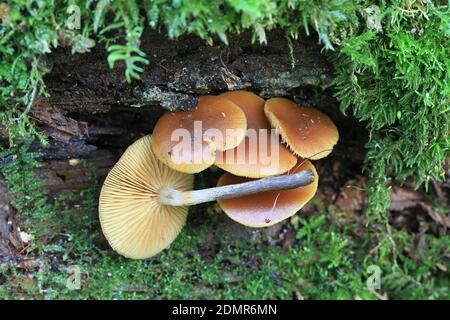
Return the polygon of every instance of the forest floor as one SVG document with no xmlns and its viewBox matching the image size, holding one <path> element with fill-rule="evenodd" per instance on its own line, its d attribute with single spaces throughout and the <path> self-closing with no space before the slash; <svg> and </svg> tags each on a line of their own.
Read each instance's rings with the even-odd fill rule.
<svg viewBox="0 0 450 320">
<path fill-rule="evenodd" d="M 450 295 L 450 246 L 448 204 L 449 184 L 432 185 L 428 193 L 420 189 L 415 192 L 412 183 L 392 187 L 392 202 L 389 214 L 374 221 L 369 221 L 364 213 L 366 197 L 364 193 L 365 178 L 359 174 L 363 155 L 359 156 L 338 148 L 332 156 L 316 163 L 320 178 L 319 191 L 313 201 L 289 220 L 269 228 L 253 229 L 242 226 L 227 218 L 216 204 L 205 204 L 191 208 L 186 227 L 170 248 L 149 260 L 141 261 L 125 259 L 111 250 L 101 232 L 97 216 L 97 200 L 102 180 L 94 179 L 91 188 L 73 191 L 51 197 L 51 206 L 46 206 L 44 211 L 28 215 L 21 214 L 9 206 L 4 193 L 1 199 L 0 236 L 0 299 L 283 299 L 448 299 Z M 197 176 L 196 188 L 212 186 L 220 174 L 220 170 L 209 170 Z M 69 284 L 80 275 L 80 286 Z"/>
</svg>

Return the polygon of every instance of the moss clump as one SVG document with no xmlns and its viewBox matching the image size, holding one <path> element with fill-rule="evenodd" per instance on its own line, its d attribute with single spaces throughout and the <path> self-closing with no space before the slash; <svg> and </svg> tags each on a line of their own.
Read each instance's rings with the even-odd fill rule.
<svg viewBox="0 0 450 320">
<path fill-rule="evenodd" d="M 450 127 L 449 115 L 450 107 L 450 48 L 449 44 L 450 28 L 450 14 L 448 6 L 428 1 L 383 1 L 377 14 L 374 10 L 367 10 L 371 15 L 378 14 L 372 20 L 376 19 L 379 23 L 371 26 L 367 17 L 367 24 L 356 27 L 342 42 L 339 51 L 335 56 L 336 76 L 336 95 L 341 104 L 341 110 L 345 112 L 351 110 L 358 119 L 366 122 L 370 133 L 370 140 L 367 144 L 366 164 L 371 180 L 368 189 L 370 212 L 385 212 L 389 206 L 388 181 L 392 178 L 402 180 L 408 177 L 413 177 L 417 185 L 427 184 L 430 180 L 442 180 L 444 176 L 443 163 L 450 149 L 449 131 Z"/>
</svg>

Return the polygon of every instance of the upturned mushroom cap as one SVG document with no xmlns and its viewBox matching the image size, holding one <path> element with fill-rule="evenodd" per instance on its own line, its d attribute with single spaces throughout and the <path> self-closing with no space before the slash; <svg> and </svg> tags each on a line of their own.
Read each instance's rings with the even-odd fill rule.
<svg viewBox="0 0 450 320">
<path fill-rule="evenodd" d="M 197 173 L 209 167 L 214 163 L 216 150 L 222 151 L 234 148 L 243 140 L 247 126 L 247 121 L 244 112 L 232 102 L 226 99 L 215 96 L 204 96 L 199 98 L 199 101 L 196 107 L 188 111 L 172 112 L 168 112 L 161 117 L 154 128 L 152 136 L 152 147 L 156 155 L 159 159 L 170 167 L 178 171 L 188 173 Z M 221 135 L 223 139 L 216 139 L 213 135 L 213 130 Z M 201 123 L 201 128 L 197 127 Z"/>
<path fill-rule="evenodd" d="M 259 178 L 281 174 L 286 172 L 292 168 L 297 162 L 297 158 L 284 146 L 280 143 L 277 135 L 271 136 L 271 127 L 264 113 L 264 107 L 265 101 L 254 93 L 243 91 L 229 91 L 218 96 L 228 99 L 240 107 L 245 113 L 247 120 L 247 127 L 248 133 L 242 142 L 236 148 L 221 152 L 216 152 L 216 158 L 215 165 L 226 171 L 238 176 L 243 176 L 253 178 Z"/>
<path fill-rule="evenodd" d="M 131 144 L 117 163 L 109 173 L 102 188 L 99 203 L 99 216 L 102 230 L 111 247 L 120 254 L 128 258 L 139 259 L 149 258 L 169 246 L 179 233 L 185 223 L 188 211 L 187 207 L 176 207 L 159 205 L 158 194 L 162 188 L 172 188 L 185 191 L 193 189 L 193 176 L 173 170 L 165 165 L 156 158 L 151 148 L 151 136 L 146 136 Z"/>
<path fill-rule="evenodd" d="M 310 161 L 306 160 L 299 160 L 298 165 L 289 173 L 296 173 L 302 170 L 311 169 L 315 177 L 314 181 L 310 184 L 304 187 L 284 190 L 263 192 L 255 194 L 232 199 L 226 199 L 218 200 L 218 204 L 229 217 L 239 223 L 251 227 L 268 227 L 292 216 L 304 206 L 316 194 L 318 183 L 318 176 L 314 167 Z M 233 184 L 250 181 L 251 179 L 236 176 L 226 172 L 218 181 L 218 186 Z"/>
<path fill-rule="evenodd" d="M 329 117 L 316 109 L 303 107 L 285 98 L 273 98 L 266 101 L 264 110 L 269 121 L 274 128 L 278 129 L 283 140 L 291 149 L 294 153 L 303 158 L 316 160 L 324 157 L 331 153 L 332 149 L 339 139 L 339 134 L 336 127 Z"/>
</svg>

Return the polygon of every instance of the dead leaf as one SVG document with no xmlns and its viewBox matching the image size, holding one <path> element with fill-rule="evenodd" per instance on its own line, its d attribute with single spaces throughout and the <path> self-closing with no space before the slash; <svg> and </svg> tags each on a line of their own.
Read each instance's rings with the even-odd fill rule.
<svg viewBox="0 0 450 320">
<path fill-rule="evenodd" d="M 366 201 L 366 195 L 364 189 L 356 184 L 350 182 L 345 184 L 347 185 L 341 189 L 335 204 L 342 210 L 346 212 L 350 212 L 359 211 L 363 209 L 365 205 Z"/>
<path fill-rule="evenodd" d="M 9 16 L 10 8 L 9 4 L 4 3 L 0 3 L 0 19 L 2 22 L 4 24 L 8 22 L 10 15 Z"/>
<path fill-rule="evenodd" d="M 390 210 L 393 211 L 402 211 L 405 209 L 413 207 L 417 205 L 422 198 L 421 194 L 416 191 L 394 186 L 391 190 L 390 195 L 391 199 Z"/>
<path fill-rule="evenodd" d="M 450 221 L 448 217 L 442 216 L 434 210 L 433 209 L 431 206 L 423 202 L 419 202 L 419 204 L 430 217 L 430 218 L 438 224 L 448 229 L 450 229 Z"/>
<path fill-rule="evenodd" d="M 25 258 L 16 265 L 17 268 L 23 269 L 29 271 L 29 272 L 34 271 L 38 271 L 38 270 L 43 268 L 43 264 L 40 260 L 32 258 Z"/>
<path fill-rule="evenodd" d="M 447 267 L 444 265 L 440 263 L 436 263 L 436 267 L 442 271 L 445 272 L 447 272 Z"/>
</svg>

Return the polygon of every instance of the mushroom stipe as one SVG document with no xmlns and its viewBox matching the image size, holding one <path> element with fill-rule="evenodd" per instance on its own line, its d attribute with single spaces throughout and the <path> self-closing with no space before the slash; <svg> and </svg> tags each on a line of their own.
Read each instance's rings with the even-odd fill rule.
<svg viewBox="0 0 450 320">
<path fill-rule="evenodd" d="M 138 140 L 129 147 L 107 176 L 101 191 L 99 205 L 99 214 L 102 230 L 106 238 L 114 250 L 126 257 L 136 259 L 144 259 L 155 255 L 170 245 L 178 235 L 185 223 L 188 211 L 187 206 L 221 199 L 235 198 L 265 191 L 290 189 L 308 185 L 314 182 L 316 175 L 311 169 L 302 170 L 294 174 L 266 178 L 238 184 L 232 184 L 208 189 L 189 191 L 193 186 L 193 175 L 175 171 L 157 159 L 151 147 L 151 136 L 149 135 Z"/>
</svg>

